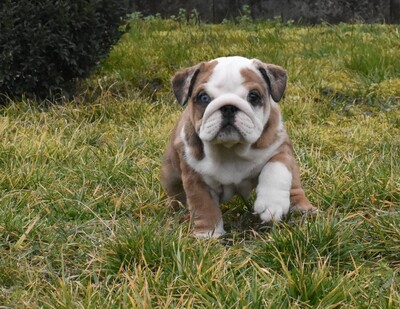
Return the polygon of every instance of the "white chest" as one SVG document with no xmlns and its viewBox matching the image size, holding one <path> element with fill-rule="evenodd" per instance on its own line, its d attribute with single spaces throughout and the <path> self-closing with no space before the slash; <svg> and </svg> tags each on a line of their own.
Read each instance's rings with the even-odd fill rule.
<svg viewBox="0 0 400 309">
<path fill-rule="evenodd" d="M 254 149 L 246 145 L 234 148 L 217 148 L 212 145 L 205 145 L 204 149 L 205 153 L 205 157 L 201 160 L 197 160 L 189 154 L 186 157 L 188 164 L 201 175 L 209 187 L 220 201 L 228 201 L 233 195 L 238 194 L 244 197 L 248 197 L 257 184 L 260 173 L 263 168 L 270 159 L 275 153 L 281 142 L 277 141 L 275 145 L 266 149 Z"/>
</svg>

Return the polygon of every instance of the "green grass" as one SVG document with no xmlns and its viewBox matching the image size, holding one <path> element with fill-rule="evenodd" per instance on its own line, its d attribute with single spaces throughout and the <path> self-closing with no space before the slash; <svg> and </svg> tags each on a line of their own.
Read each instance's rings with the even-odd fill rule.
<svg viewBox="0 0 400 309">
<path fill-rule="evenodd" d="M 75 100 L 60 106 L 39 107 L 33 102 L 15 102 L 0 111 L 0 307 L 11 308 L 342 308 L 398 308 L 400 304 L 400 110 L 400 32 L 397 26 L 365 24 L 304 27 L 276 22 L 203 25 L 151 18 L 146 20 L 132 19 L 131 28 L 97 71 L 82 86 L 82 95 Z M 281 106 L 287 128 L 293 142 L 307 196 L 322 211 L 315 217 L 291 216 L 280 226 L 263 226 L 250 212 L 252 204 L 236 199 L 223 207 L 228 236 L 219 240 L 197 240 L 191 236 L 185 210 L 170 210 L 159 182 L 160 161 L 170 132 L 181 110 L 172 97 L 169 80 L 176 70 L 214 57 L 234 54 L 255 57 L 284 66 L 289 71 L 289 86 Z"/>
</svg>

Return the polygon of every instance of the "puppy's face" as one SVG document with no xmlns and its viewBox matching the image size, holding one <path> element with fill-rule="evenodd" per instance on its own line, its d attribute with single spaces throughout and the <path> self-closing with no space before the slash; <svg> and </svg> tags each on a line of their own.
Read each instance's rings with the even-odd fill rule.
<svg viewBox="0 0 400 309">
<path fill-rule="evenodd" d="M 259 139 L 269 118 L 272 101 L 278 102 L 283 95 L 286 85 L 287 76 L 285 70 L 275 65 L 265 64 L 258 60 L 239 57 L 227 57 L 216 59 L 207 63 L 202 63 L 177 73 L 173 79 L 174 92 L 179 102 L 183 105 L 187 103 L 190 110 L 190 120 L 194 127 L 197 134 L 203 142 L 214 144 L 221 144 L 227 147 L 237 144 L 253 144 Z"/>
</svg>

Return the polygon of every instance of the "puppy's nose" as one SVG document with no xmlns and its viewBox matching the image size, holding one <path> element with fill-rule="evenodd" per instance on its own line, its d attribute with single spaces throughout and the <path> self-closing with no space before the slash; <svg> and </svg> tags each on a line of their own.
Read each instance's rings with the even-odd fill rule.
<svg viewBox="0 0 400 309">
<path fill-rule="evenodd" d="M 225 105 L 220 109 L 222 113 L 223 117 L 229 118 L 233 117 L 233 116 L 238 110 L 238 108 L 232 105 Z"/>
</svg>

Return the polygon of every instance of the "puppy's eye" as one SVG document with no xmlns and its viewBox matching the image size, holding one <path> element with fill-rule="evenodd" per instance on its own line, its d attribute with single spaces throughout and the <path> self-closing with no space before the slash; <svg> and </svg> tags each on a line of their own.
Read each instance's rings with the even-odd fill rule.
<svg viewBox="0 0 400 309">
<path fill-rule="evenodd" d="M 211 102 L 211 98 L 210 97 L 206 92 L 200 92 L 197 96 L 197 102 L 204 104 L 209 104 Z"/>
<path fill-rule="evenodd" d="M 258 105 L 262 104 L 262 98 L 258 91 L 254 90 L 253 90 L 249 92 L 247 97 L 247 101 L 253 105 Z"/>
</svg>

